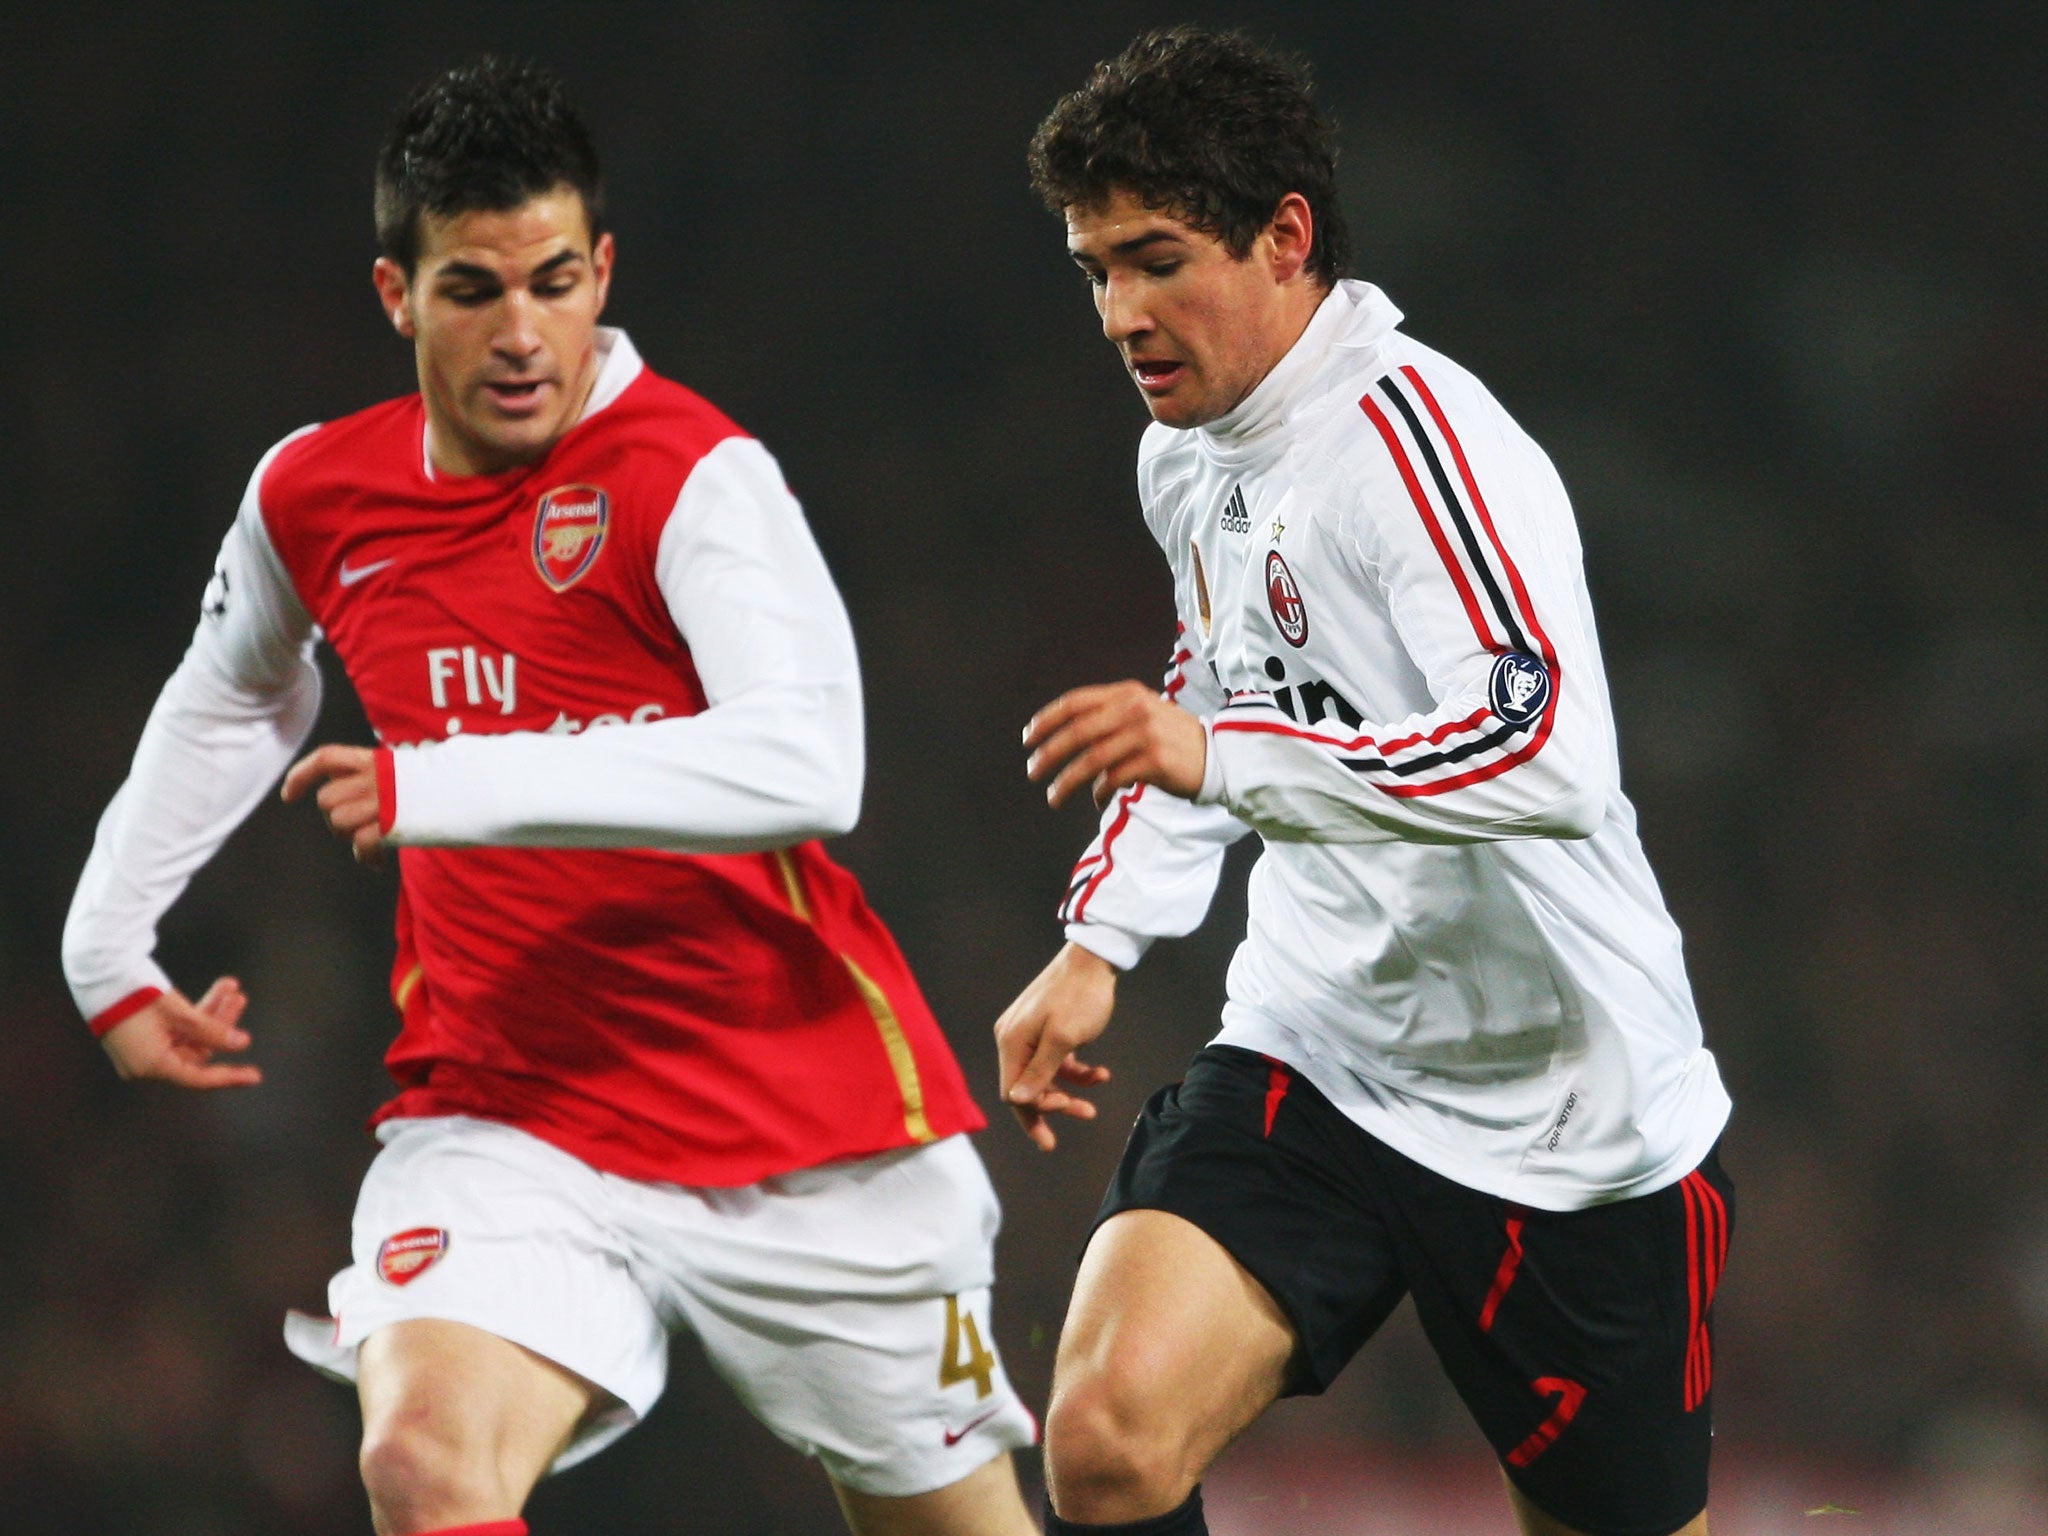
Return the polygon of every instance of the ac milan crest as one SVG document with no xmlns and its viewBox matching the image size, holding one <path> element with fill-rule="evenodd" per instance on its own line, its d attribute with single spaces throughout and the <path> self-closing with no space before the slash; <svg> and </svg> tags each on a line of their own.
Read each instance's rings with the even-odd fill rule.
<svg viewBox="0 0 2048 1536">
<path fill-rule="evenodd" d="M 1304 645 L 1308 634 L 1308 621 L 1305 607 L 1298 587 L 1280 552 L 1274 550 L 1269 552 L 1265 571 L 1269 605 L 1273 618 L 1283 637 L 1292 646 L 1298 648 Z"/>
<path fill-rule="evenodd" d="M 379 1276 L 390 1285 L 403 1286 L 415 1279 L 444 1255 L 449 1248 L 449 1235 L 444 1228 L 422 1227 L 399 1232 L 385 1239 L 378 1249 L 376 1266 Z"/>
<path fill-rule="evenodd" d="M 555 488 L 540 497 L 535 516 L 532 547 L 535 566 L 544 581 L 556 592 L 563 592 L 586 574 L 597 558 L 605 539 L 608 522 L 608 496 L 602 489 L 591 485 L 573 484 Z"/>
</svg>

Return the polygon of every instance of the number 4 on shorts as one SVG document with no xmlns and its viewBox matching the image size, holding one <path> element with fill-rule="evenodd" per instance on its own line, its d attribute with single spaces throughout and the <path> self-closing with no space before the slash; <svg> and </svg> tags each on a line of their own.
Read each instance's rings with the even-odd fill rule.
<svg viewBox="0 0 2048 1536">
<path fill-rule="evenodd" d="M 939 1373 L 939 1383 L 942 1389 L 970 1380 L 975 1384 L 977 1399 L 989 1396 L 993 1389 L 992 1374 L 996 1364 L 995 1356 L 985 1348 L 972 1312 L 963 1315 L 957 1294 L 945 1298 L 945 1337 Z"/>
</svg>

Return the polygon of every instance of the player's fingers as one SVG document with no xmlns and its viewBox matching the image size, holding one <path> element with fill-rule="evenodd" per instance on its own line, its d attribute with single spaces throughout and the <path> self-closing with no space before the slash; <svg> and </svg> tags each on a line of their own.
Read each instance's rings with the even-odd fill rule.
<svg viewBox="0 0 2048 1536">
<path fill-rule="evenodd" d="M 378 822 L 374 818 L 355 830 L 352 839 L 352 849 L 356 862 L 368 868 L 380 868 L 384 861 L 384 846 Z"/>
<path fill-rule="evenodd" d="M 240 1026 L 248 1005 L 247 995 L 232 981 L 224 979 L 212 986 L 197 1006 L 199 1013 L 223 1030 L 229 1043 L 226 1048 L 237 1050 L 247 1047 L 250 1037 Z"/>
<path fill-rule="evenodd" d="M 161 1036 L 167 1048 L 165 1054 L 178 1053 L 200 1061 L 219 1051 L 240 1051 L 248 1046 L 251 1038 L 237 1023 L 247 1000 L 232 977 L 217 980 L 197 1005 L 180 995 L 167 992 L 155 1005 L 163 1022 Z"/>
<path fill-rule="evenodd" d="M 1027 994 L 1000 1017 L 996 1027 L 999 1074 L 999 1090 L 1007 1101 L 1037 1054 L 1047 1022 L 1044 1012 Z M 1021 1097 L 1027 1101 L 1031 1096 L 1027 1093 Z"/>
<path fill-rule="evenodd" d="M 1139 733 L 1125 729 L 1101 740 L 1069 762 L 1047 790 L 1047 799 L 1056 808 L 1084 785 L 1091 785 L 1119 772 L 1123 774 L 1110 791 L 1138 780 L 1142 766 L 1143 738 Z"/>
<path fill-rule="evenodd" d="M 205 1090 L 252 1086 L 262 1082 L 261 1070 L 253 1065 L 203 1062 L 196 1062 L 173 1056 L 166 1056 L 150 1075 L 182 1087 Z"/>
<path fill-rule="evenodd" d="M 1040 1096 L 1035 1107 L 1041 1115 L 1062 1114 L 1072 1118 L 1091 1120 L 1096 1117 L 1096 1106 L 1089 1100 L 1055 1089 L 1051 1089 Z"/>
<path fill-rule="evenodd" d="M 239 1014 L 246 1005 L 247 999 L 237 978 L 223 975 L 213 983 L 194 1006 L 201 1012 L 218 1018 Z"/>
<path fill-rule="evenodd" d="M 171 1037 L 174 1048 L 196 1060 L 203 1060 L 218 1052 L 235 1052 L 247 1049 L 252 1038 L 233 1021 L 195 1010 L 189 1015 L 180 1015 L 174 1022 Z"/>
<path fill-rule="evenodd" d="M 1029 1060 L 1017 1075 L 1008 1095 L 1013 1103 L 1035 1103 L 1051 1085 L 1061 1063 L 1071 1051 L 1073 1037 L 1060 1035 L 1050 1026 L 1038 1035 Z"/>
<path fill-rule="evenodd" d="M 1059 806 L 1083 784 L 1091 782 L 1110 764 L 1119 761 L 1128 754 L 1129 745 L 1122 734 L 1108 734 L 1092 740 L 1068 759 L 1047 788 L 1047 801 L 1055 807 Z"/>
<path fill-rule="evenodd" d="M 1122 715 L 1113 705 L 1104 703 L 1076 711 L 1064 723 L 1044 737 L 1027 761 L 1027 777 L 1035 783 L 1055 771 L 1058 767 L 1117 729 L 1122 722 Z"/>
<path fill-rule="evenodd" d="M 1077 1056 L 1070 1053 L 1057 1070 L 1061 1081 L 1084 1086 L 1092 1086 L 1111 1080 L 1111 1070 L 1105 1066 L 1089 1064 L 1082 1061 Z"/>
<path fill-rule="evenodd" d="M 314 784 L 338 771 L 338 757 L 343 749 L 331 744 L 319 748 L 302 758 L 289 769 L 281 787 L 281 798 L 288 803 L 296 801 Z"/>
<path fill-rule="evenodd" d="M 1036 712 L 1024 728 L 1022 742 L 1027 749 L 1037 747 L 1076 715 L 1097 706 L 1105 695 L 1111 692 L 1115 685 L 1089 685 L 1065 692 Z"/>
<path fill-rule="evenodd" d="M 1020 1125 L 1030 1139 L 1041 1151 L 1048 1152 L 1055 1150 L 1057 1139 L 1052 1128 L 1034 1108 L 1028 1106 L 1012 1105 L 1012 1110 Z"/>
</svg>

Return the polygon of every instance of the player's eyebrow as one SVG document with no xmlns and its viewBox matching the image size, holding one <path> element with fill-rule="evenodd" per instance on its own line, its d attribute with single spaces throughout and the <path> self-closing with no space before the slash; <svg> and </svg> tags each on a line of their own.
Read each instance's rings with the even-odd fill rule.
<svg viewBox="0 0 2048 1536">
<path fill-rule="evenodd" d="M 477 264 L 458 261 L 451 261 L 441 267 L 435 275 L 437 279 L 453 278 L 467 281 L 498 282 L 500 277 L 495 271 Z"/>
<path fill-rule="evenodd" d="M 498 283 L 502 280 L 496 271 L 482 265 L 460 261 L 451 261 L 440 268 L 436 276 L 443 279 L 452 278 L 465 281 Z M 533 269 L 531 276 L 538 277 L 581 259 L 584 254 L 572 247 L 566 248 Z"/>
<path fill-rule="evenodd" d="M 1107 254 L 1114 257 L 1132 256 L 1162 242 L 1179 243 L 1181 236 L 1170 230 L 1159 229 L 1137 235 L 1113 245 Z M 1069 248 L 1069 255 L 1078 264 L 1100 266 L 1103 259 L 1093 253 Z"/>
<path fill-rule="evenodd" d="M 1121 242 L 1111 248 L 1111 253 L 1117 255 L 1131 255 L 1160 242 L 1178 242 L 1179 236 L 1170 230 L 1154 230 Z"/>
</svg>

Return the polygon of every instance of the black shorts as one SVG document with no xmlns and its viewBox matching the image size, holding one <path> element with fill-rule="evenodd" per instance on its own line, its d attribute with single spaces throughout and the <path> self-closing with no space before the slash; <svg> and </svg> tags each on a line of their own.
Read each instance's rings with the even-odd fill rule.
<svg viewBox="0 0 2048 1536">
<path fill-rule="evenodd" d="M 1186 1219 L 1213 1237 L 1276 1298 L 1299 1336 L 1289 1394 L 1321 1392 L 1408 1294 L 1439 1359 L 1519 1490 L 1547 1515 L 1591 1536 L 1668 1536 L 1705 1508 L 1711 1427 L 1711 1305 L 1735 1214 L 1733 1188 L 1713 1152 L 1683 1181 L 1651 1194 L 1564 1214 L 1537 1210 L 1468 1189 L 1414 1162 L 1361 1130 L 1291 1068 L 1240 1048 L 1212 1046 L 1197 1054 L 1183 1082 L 1160 1091 L 1145 1105 L 1097 1220 L 1131 1209 L 1161 1209 Z"/>
</svg>

